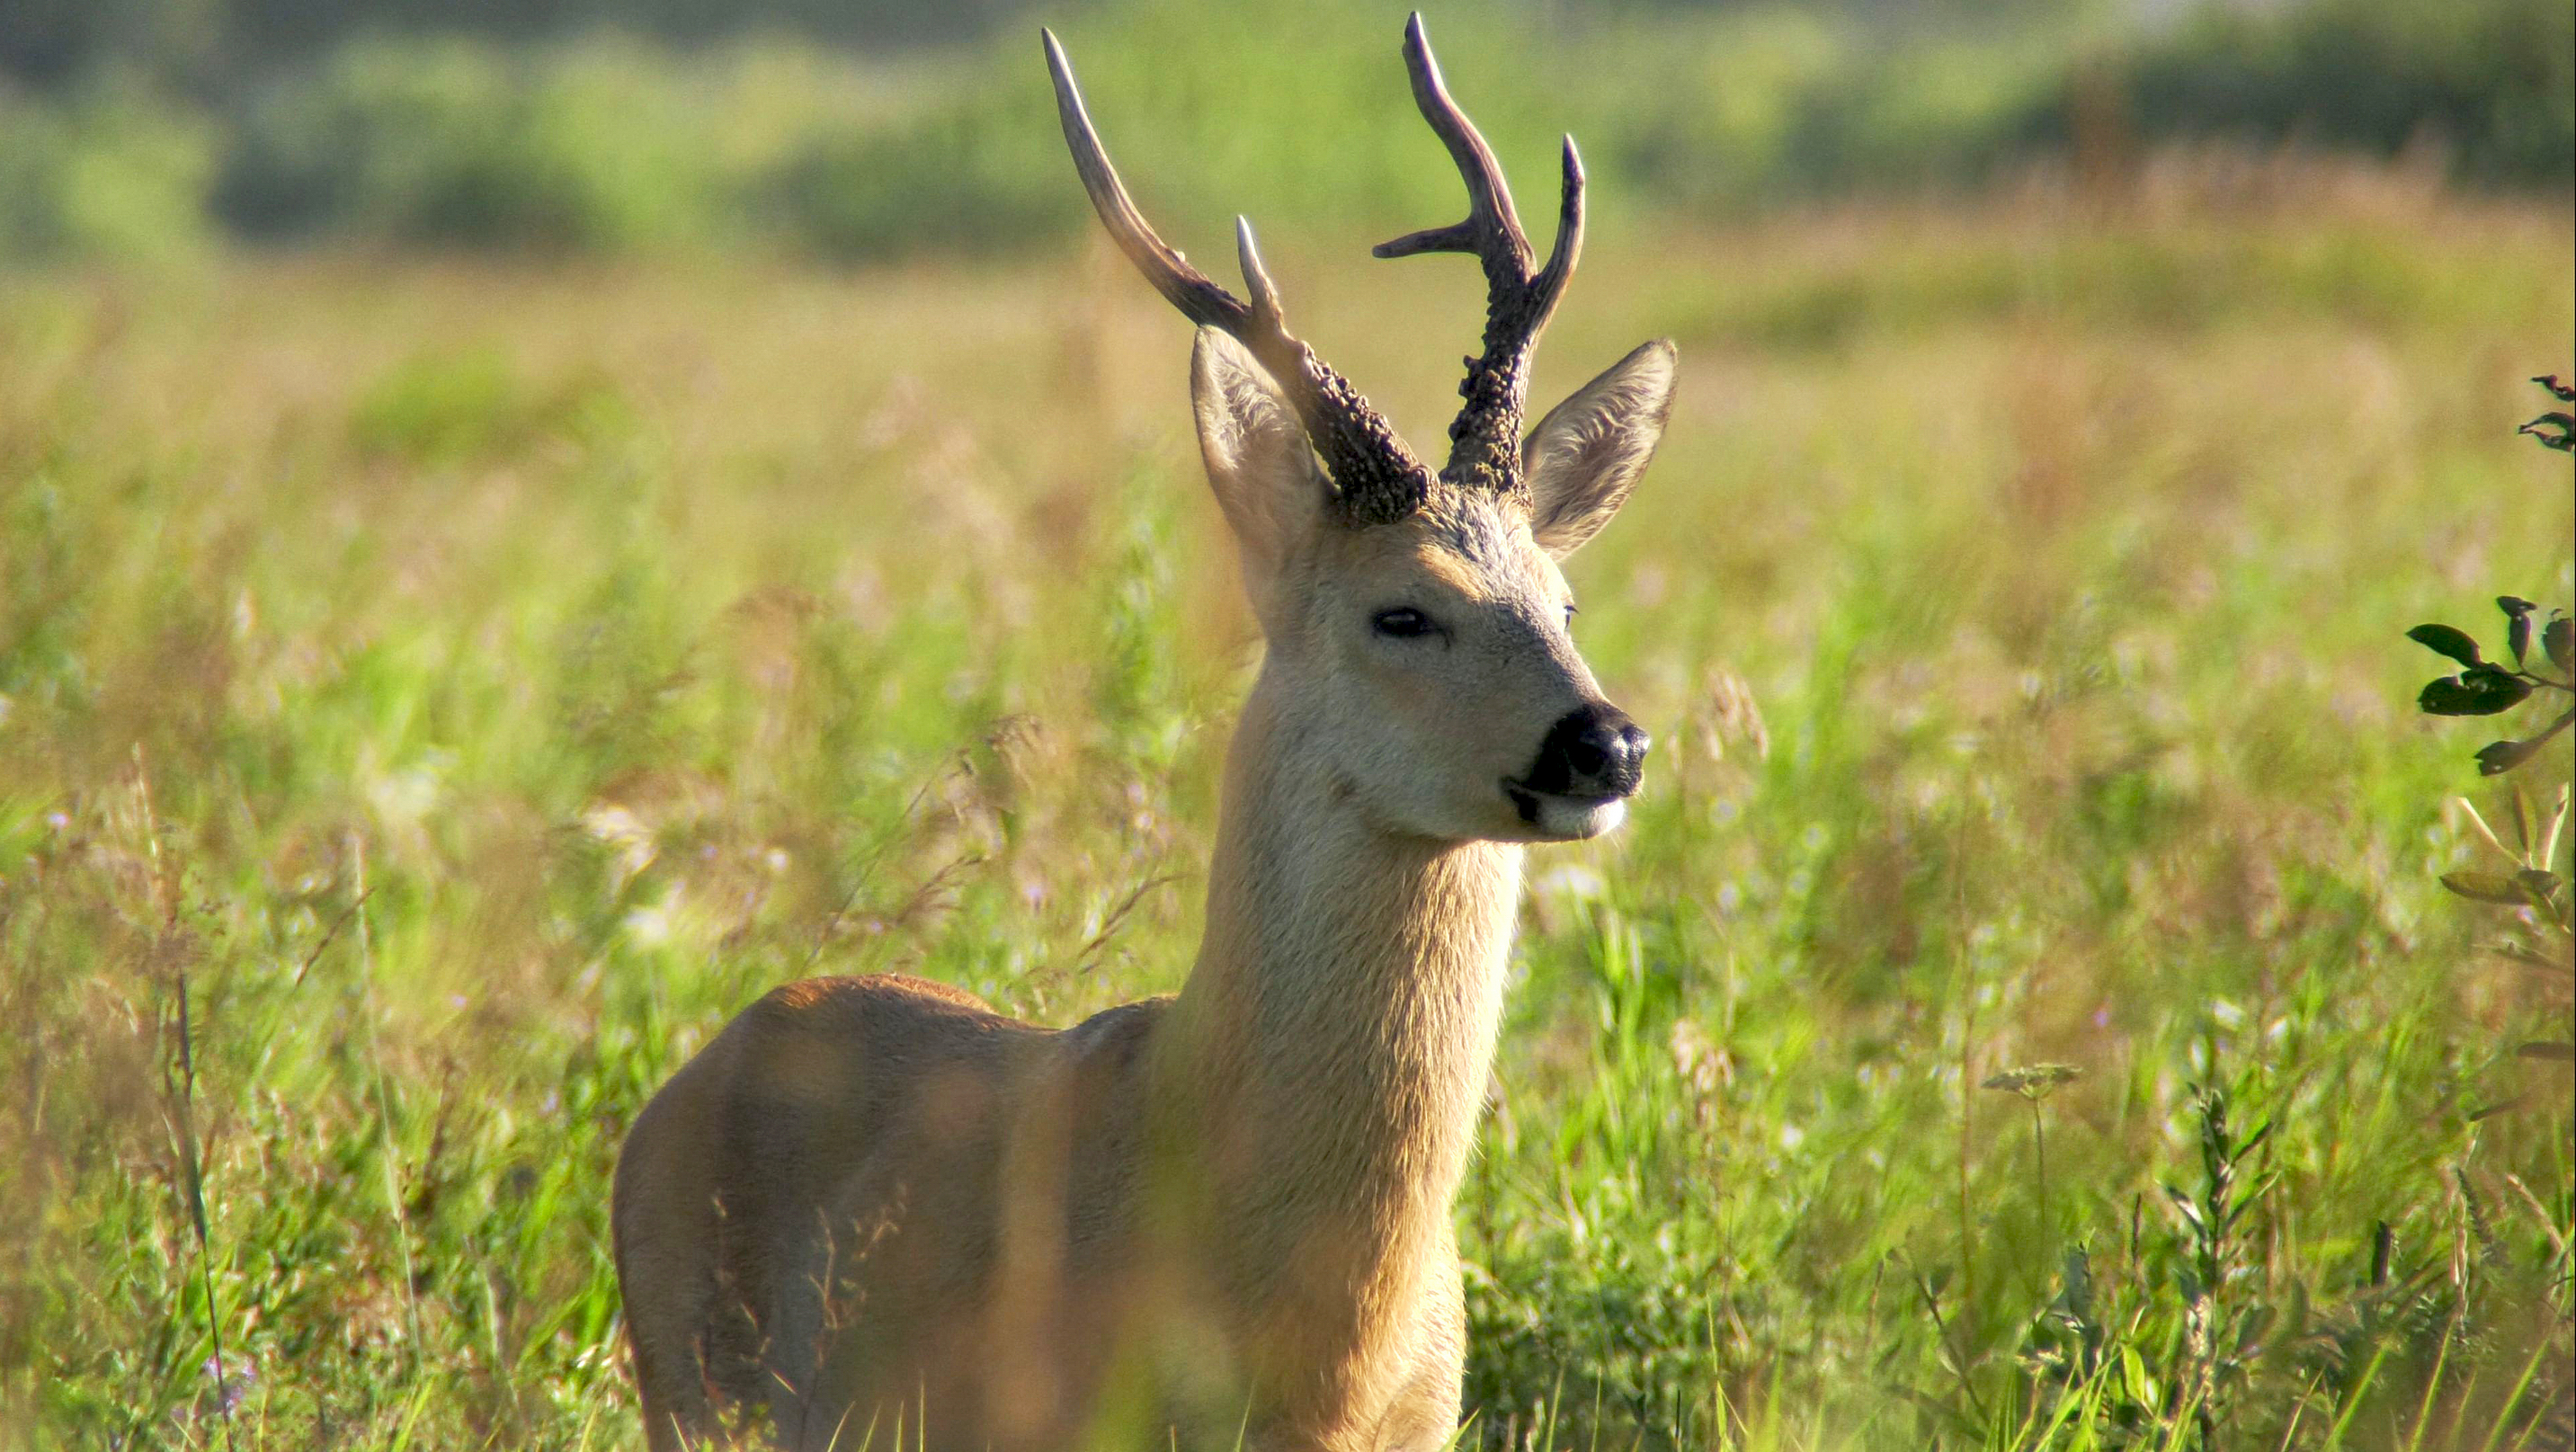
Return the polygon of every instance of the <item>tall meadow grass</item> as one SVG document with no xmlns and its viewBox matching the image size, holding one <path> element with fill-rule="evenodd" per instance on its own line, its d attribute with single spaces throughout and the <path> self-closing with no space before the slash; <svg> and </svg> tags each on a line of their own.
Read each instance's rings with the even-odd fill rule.
<svg viewBox="0 0 2576 1452">
<path fill-rule="evenodd" d="M 2414 714 L 2416 620 L 2467 616 L 2495 592 L 2571 597 L 2566 465 L 2512 435 L 2576 324 L 2564 209 L 2455 193 L 2421 172 L 2170 156 L 2115 191 L 2042 180 L 1967 202 L 1830 206 L 1733 227 L 1611 229 L 1589 255 L 1539 366 L 1552 396 L 1654 332 L 1679 336 L 1686 384 L 1666 448 L 1623 519 L 1572 565 L 1588 658 L 1660 743 L 1634 823 L 1614 841 L 1537 853 L 1483 1148 L 1458 1212 L 1473 1314 L 1469 1446 L 1528 1448 L 2548 1448 L 2568 1424 L 2571 1120 L 2567 1066 L 2516 1049 L 2567 1034 L 2567 979 L 2482 952 L 2491 926 L 2434 881 L 2486 851 L 2450 796 L 2511 819 L 2453 729 Z M 609 1166 L 636 1106 L 736 1009 L 793 975 L 902 969 L 961 984 L 1045 1023 L 1176 985 L 1190 960 L 1224 732 L 1256 645 L 1186 429 L 1184 333 L 1105 250 L 839 273 L 744 261 L 235 260 L 167 273 L 56 267 L 0 286 L 0 1023 L 0 1446 L 633 1447 L 604 1226 Z M 1417 438 L 1436 438 L 1480 297 L 1468 267 L 1365 262 L 1360 237 L 1300 217 L 1287 179 L 1266 241 L 1305 330 Z"/>
</svg>

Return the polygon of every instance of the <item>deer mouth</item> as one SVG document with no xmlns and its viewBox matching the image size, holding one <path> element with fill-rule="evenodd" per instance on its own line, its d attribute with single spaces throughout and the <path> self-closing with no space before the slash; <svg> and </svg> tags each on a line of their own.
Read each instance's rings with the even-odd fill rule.
<svg viewBox="0 0 2576 1452">
<path fill-rule="evenodd" d="M 1627 792 L 1554 792 L 1531 786 L 1525 781 L 1507 777 L 1500 782 L 1504 794 L 1513 806 L 1521 821 L 1542 839 L 1566 841 L 1597 837 L 1614 829 L 1625 820 Z"/>
</svg>

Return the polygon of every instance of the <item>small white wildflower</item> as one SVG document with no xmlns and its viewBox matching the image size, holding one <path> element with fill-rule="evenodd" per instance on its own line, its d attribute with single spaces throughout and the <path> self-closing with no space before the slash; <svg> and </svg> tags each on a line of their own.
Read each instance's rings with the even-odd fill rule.
<svg viewBox="0 0 2576 1452">
<path fill-rule="evenodd" d="M 585 829 L 593 838 L 613 848 L 616 854 L 612 873 L 614 890 L 619 890 L 651 864 L 658 852 L 652 831 L 632 810 L 621 804 L 603 802 L 592 806 L 583 813 L 582 822 Z"/>
<path fill-rule="evenodd" d="M 658 947 L 667 944 L 673 936 L 672 916 L 667 905 L 659 903 L 636 908 L 626 915 L 622 924 L 625 931 L 640 947 Z"/>
</svg>

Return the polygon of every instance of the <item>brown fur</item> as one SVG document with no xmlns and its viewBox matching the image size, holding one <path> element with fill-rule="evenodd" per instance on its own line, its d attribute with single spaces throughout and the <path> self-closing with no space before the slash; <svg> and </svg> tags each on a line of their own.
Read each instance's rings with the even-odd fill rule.
<svg viewBox="0 0 2576 1452">
<path fill-rule="evenodd" d="M 1438 1448 L 1457 1426 L 1465 1337 L 1451 1218 L 1494 1048 L 1524 843 L 1591 834 L 1617 822 L 1615 806 L 1567 804 L 1526 822 L 1499 788 L 1564 712 L 1599 696 L 1565 632 L 1566 585 L 1519 502 L 1448 493 L 1398 525 L 1345 528 L 1277 391 L 1235 344 L 1202 332 L 1194 384 L 1210 477 L 1236 530 L 1270 649 L 1232 746 L 1200 958 L 1179 997 L 1126 1005 L 1059 1032 L 1017 1024 L 956 989 L 898 976 L 809 980 L 772 991 L 681 1070 L 639 1115 L 617 1169 L 613 1223 L 632 1348 L 653 1447 L 695 1445 L 749 1415 L 793 1448 L 908 1446 L 1053 1449 L 1108 1429 L 1138 1443 L 1330 1452 Z M 1532 452 L 1595 470 L 1539 468 L 1535 508 L 1597 527 L 1643 466 L 1652 439 Z M 1667 349 L 1626 359 L 1563 425 L 1591 438 L 1659 427 L 1671 377 Z M 1439 638 L 1390 641 L 1370 618 L 1399 605 L 1436 616 Z"/>
</svg>

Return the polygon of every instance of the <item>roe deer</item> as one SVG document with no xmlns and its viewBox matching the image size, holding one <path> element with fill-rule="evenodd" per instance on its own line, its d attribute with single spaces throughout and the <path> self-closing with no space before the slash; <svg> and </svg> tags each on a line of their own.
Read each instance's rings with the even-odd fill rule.
<svg viewBox="0 0 2576 1452">
<path fill-rule="evenodd" d="M 1446 468 L 1430 472 L 1347 382 L 1289 332 L 1247 226 L 1237 225 L 1248 303 L 1195 270 L 1144 223 L 1100 146 L 1061 48 L 1044 37 L 1064 131 L 1090 199 L 1116 242 L 1166 298 L 1198 325 L 1191 390 L 1205 469 L 1234 538 L 1267 651 L 1229 751 L 1200 952 L 1183 989 L 1054 1032 L 1003 1018 L 965 992 L 902 976 L 816 978 L 771 991 L 677 1073 L 638 1116 L 617 1164 L 613 1222 L 628 1334 L 652 1446 L 673 1449 L 756 1428 L 793 1447 L 1380 1449 L 1440 1448 L 1459 1424 L 1465 1326 L 1451 1214 L 1490 1070 L 1525 843 L 1584 839 L 1616 827 L 1639 780 L 1647 736 L 1603 696 L 1567 634 L 1572 605 L 1557 562 L 1605 525 L 1647 465 L 1669 409 L 1675 354 L 1661 341 L 1641 345 L 1521 434 L 1532 348 L 1574 266 L 1582 232 L 1582 170 L 1569 138 L 1555 249 L 1536 267 L 1493 154 L 1447 93 L 1416 15 L 1403 47 L 1417 103 L 1465 176 L 1469 217 L 1381 245 L 1380 258 L 1453 250 L 1481 261 L 1490 294 L 1481 356 L 1470 359 Z"/>
</svg>

